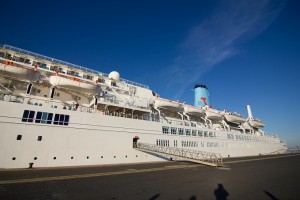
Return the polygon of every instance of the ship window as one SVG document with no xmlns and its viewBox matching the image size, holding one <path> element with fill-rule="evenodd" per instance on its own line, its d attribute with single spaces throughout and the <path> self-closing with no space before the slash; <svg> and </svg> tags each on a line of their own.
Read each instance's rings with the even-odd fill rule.
<svg viewBox="0 0 300 200">
<path fill-rule="evenodd" d="M 178 128 L 178 131 L 179 135 L 183 135 L 184 129 L 182 128 Z"/>
<path fill-rule="evenodd" d="M 69 115 L 65 115 L 64 124 L 64 125 L 68 125 L 69 123 Z"/>
<path fill-rule="evenodd" d="M 25 59 L 24 63 L 25 62 L 27 64 L 31 64 L 29 59 Z"/>
<path fill-rule="evenodd" d="M 47 124 L 51 124 L 52 123 L 53 113 L 48 113 L 47 122 Z"/>
<path fill-rule="evenodd" d="M 22 118 L 22 122 L 33 122 L 34 114 L 35 116 L 35 111 L 24 110 L 23 117 Z"/>
<path fill-rule="evenodd" d="M 111 82 L 111 86 L 115 86 L 116 88 L 116 85 L 117 87 L 116 82 Z"/>
<path fill-rule="evenodd" d="M 206 131 L 204 131 L 204 137 L 208 137 L 208 132 Z"/>
<path fill-rule="evenodd" d="M 4 58 L 5 54 L 2 52 L 0 52 L 0 57 Z"/>
<path fill-rule="evenodd" d="M 198 136 L 202 137 L 203 135 L 203 131 L 199 130 L 198 131 Z"/>
<path fill-rule="evenodd" d="M 65 116 L 64 115 L 60 115 L 59 120 L 59 125 L 63 125 Z"/>
<path fill-rule="evenodd" d="M 35 123 L 51 124 L 53 115 L 52 113 L 42 112 L 37 112 L 37 114 L 36 118 Z"/>
<path fill-rule="evenodd" d="M 98 77 L 98 82 L 101 83 L 105 83 L 105 79 L 99 78 Z"/>
<path fill-rule="evenodd" d="M 185 129 L 185 134 L 187 135 L 191 135 L 191 130 L 189 129 Z"/>
<path fill-rule="evenodd" d="M 209 132 L 209 136 L 212 137 L 213 137 L 213 132 Z"/>
<path fill-rule="evenodd" d="M 55 114 L 54 120 L 53 124 L 57 125 L 59 121 L 59 114 Z"/>
<path fill-rule="evenodd" d="M 197 134 L 197 130 L 192 130 L 192 136 L 196 136 Z"/>
<path fill-rule="evenodd" d="M 93 80 L 93 76 L 84 74 L 83 77 L 84 79 Z"/>
<path fill-rule="evenodd" d="M 69 115 L 55 114 L 54 120 L 53 124 L 56 125 L 68 125 L 69 123 Z"/>
<path fill-rule="evenodd" d="M 41 123 L 42 112 L 37 112 L 35 123 Z"/>
<path fill-rule="evenodd" d="M 169 134 L 169 127 L 163 126 L 162 128 L 162 132 L 165 134 Z"/>
<path fill-rule="evenodd" d="M 38 136 L 37 142 L 38 141 L 42 141 L 42 136 Z"/>
<path fill-rule="evenodd" d="M 177 131 L 177 128 L 175 127 L 171 127 L 171 134 L 176 135 Z"/>
<path fill-rule="evenodd" d="M 22 135 L 17 135 L 17 140 L 21 140 L 22 139 Z"/>
</svg>

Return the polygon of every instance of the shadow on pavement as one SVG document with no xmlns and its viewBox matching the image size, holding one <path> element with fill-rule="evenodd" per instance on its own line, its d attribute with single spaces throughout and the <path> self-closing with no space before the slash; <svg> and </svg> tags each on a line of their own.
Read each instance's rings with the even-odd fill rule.
<svg viewBox="0 0 300 200">
<path fill-rule="evenodd" d="M 218 186 L 218 188 L 214 190 L 214 194 L 216 198 L 216 200 L 227 200 L 227 198 L 229 195 L 229 194 L 223 186 L 223 185 L 219 183 Z"/>
<path fill-rule="evenodd" d="M 264 191 L 265 194 L 269 197 L 270 197 L 271 200 L 280 200 L 274 196 L 274 195 L 267 191 Z"/>
</svg>

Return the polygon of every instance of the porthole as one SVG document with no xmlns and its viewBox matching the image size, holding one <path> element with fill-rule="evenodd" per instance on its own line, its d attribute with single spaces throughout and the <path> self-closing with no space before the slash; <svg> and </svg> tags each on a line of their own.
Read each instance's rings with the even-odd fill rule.
<svg viewBox="0 0 300 200">
<path fill-rule="evenodd" d="M 138 155 L 135 156 L 138 157 Z"/>
<path fill-rule="evenodd" d="M 88 159 L 89 159 L 89 156 L 85 157 Z"/>
<path fill-rule="evenodd" d="M 42 136 L 38 136 L 37 142 L 38 141 L 42 141 Z"/>
<path fill-rule="evenodd" d="M 22 139 L 22 135 L 17 135 L 17 140 L 21 140 Z"/>
<path fill-rule="evenodd" d="M 103 158 L 103 156 L 100 157 Z"/>
<path fill-rule="evenodd" d="M 73 157 L 72 155 L 71 159 L 75 158 Z"/>
<path fill-rule="evenodd" d="M 116 156 L 113 157 L 116 158 Z"/>
<path fill-rule="evenodd" d="M 34 160 L 37 160 L 37 157 L 34 157 Z"/>
<path fill-rule="evenodd" d="M 127 154 L 125 157 L 127 158 Z"/>
<path fill-rule="evenodd" d="M 54 160 L 56 160 L 56 157 L 53 157 Z"/>
<path fill-rule="evenodd" d="M 16 160 L 16 157 L 13 157 L 12 160 Z"/>
</svg>

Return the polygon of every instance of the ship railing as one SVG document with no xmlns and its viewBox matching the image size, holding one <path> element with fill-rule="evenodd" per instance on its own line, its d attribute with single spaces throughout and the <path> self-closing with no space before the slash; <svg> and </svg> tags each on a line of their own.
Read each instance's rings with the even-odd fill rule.
<svg viewBox="0 0 300 200">
<path fill-rule="evenodd" d="M 63 61 L 53 58 L 39 54 L 29 51 L 19 48 L 4 44 L 5 45 L 1 45 L 0 43 L 0 48 L 7 50 L 11 50 L 11 51 L 15 52 L 29 56 L 31 56 L 35 58 L 44 60 L 48 61 L 52 63 L 63 65 L 74 69 L 78 69 L 85 72 L 91 73 L 97 75 L 101 75 L 107 77 L 108 77 L 108 74 L 94 70 L 81 66 L 67 62 Z M 119 80 L 128 84 L 144 88 L 149 89 L 149 86 L 132 81 L 124 79 L 121 79 Z"/>
<path fill-rule="evenodd" d="M 144 152 L 156 154 L 169 158 L 176 160 L 185 160 L 202 164 L 212 166 L 222 166 L 222 157 L 221 155 L 217 153 L 213 153 L 195 150 L 181 148 L 165 146 L 159 146 L 159 145 L 138 142 L 134 143 L 134 148 Z"/>
<path fill-rule="evenodd" d="M 78 108 L 76 109 L 72 106 L 74 105 L 66 105 L 68 104 L 55 100 L 48 99 L 50 100 L 48 100 L 37 98 L 30 96 L 26 97 L 22 96 L 10 95 L 4 94 L 0 94 L 0 101 L 10 102 L 15 103 L 26 104 L 35 106 L 39 106 L 41 107 L 47 105 L 48 107 L 55 108 L 60 108 L 62 109 L 76 111 L 92 113 L 97 111 L 93 108 L 82 106 L 78 106 Z"/>
<path fill-rule="evenodd" d="M 35 98 L 31 96 L 26 97 L 22 96 L 9 95 L 5 94 L 0 94 L 0 101 L 3 101 L 15 103 L 26 104 L 36 106 L 40 106 L 40 107 L 44 106 L 57 109 L 63 109 L 67 110 L 74 111 L 89 113 L 95 113 L 117 117 L 125 117 L 140 120 L 150 121 L 159 122 L 159 119 L 150 117 L 145 115 L 134 118 L 131 116 L 124 116 L 126 115 L 121 113 L 115 112 L 103 112 L 96 109 L 96 108 L 84 106 L 81 105 L 76 108 L 72 104 L 68 104 L 57 100 L 53 100 L 49 99 L 47 100 L 39 98 Z"/>
<path fill-rule="evenodd" d="M 300 148 L 298 147 L 294 148 L 290 148 L 286 151 L 289 153 L 293 153 L 291 154 L 296 153 L 300 153 Z"/>
</svg>

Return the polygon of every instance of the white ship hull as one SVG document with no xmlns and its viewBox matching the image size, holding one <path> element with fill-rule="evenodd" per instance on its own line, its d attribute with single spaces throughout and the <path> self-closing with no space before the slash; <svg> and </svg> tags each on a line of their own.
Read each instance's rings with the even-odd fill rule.
<svg viewBox="0 0 300 200">
<path fill-rule="evenodd" d="M 93 165 L 144 162 L 163 161 L 164 159 L 132 149 L 133 139 L 136 136 L 140 137 L 140 142 L 155 144 L 158 140 L 168 140 L 171 147 L 174 146 L 174 141 L 177 141 L 178 147 L 183 148 L 182 142 L 195 142 L 198 147 L 183 147 L 185 148 L 196 149 L 204 151 L 220 153 L 224 157 L 250 156 L 252 155 L 267 154 L 275 152 L 282 153 L 286 151 L 285 143 L 281 143 L 278 138 L 268 138 L 269 142 L 264 141 L 260 142 L 255 142 L 232 140 L 227 139 L 227 132 L 220 131 L 216 133 L 216 137 L 167 135 L 161 132 L 162 123 L 104 115 L 100 113 L 86 113 L 77 111 L 49 108 L 17 103 L 0 101 L 1 116 L 0 121 L 1 132 L 0 137 L 0 168 L 25 168 L 29 167 L 29 163 L 33 163 L 33 167 L 46 167 L 69 166 Z M 61 126 L 50 124 L 40 124 L 21 121 L 24 109 L 28 110 L 48 112 L 70 115 L 70 121 L 69 126 Z M 18 135 L 22 135 L 22 140 L 17 140 Z M 37 140 L 39 136 L 42 136 L 42 141 Z"/>
</svg>

